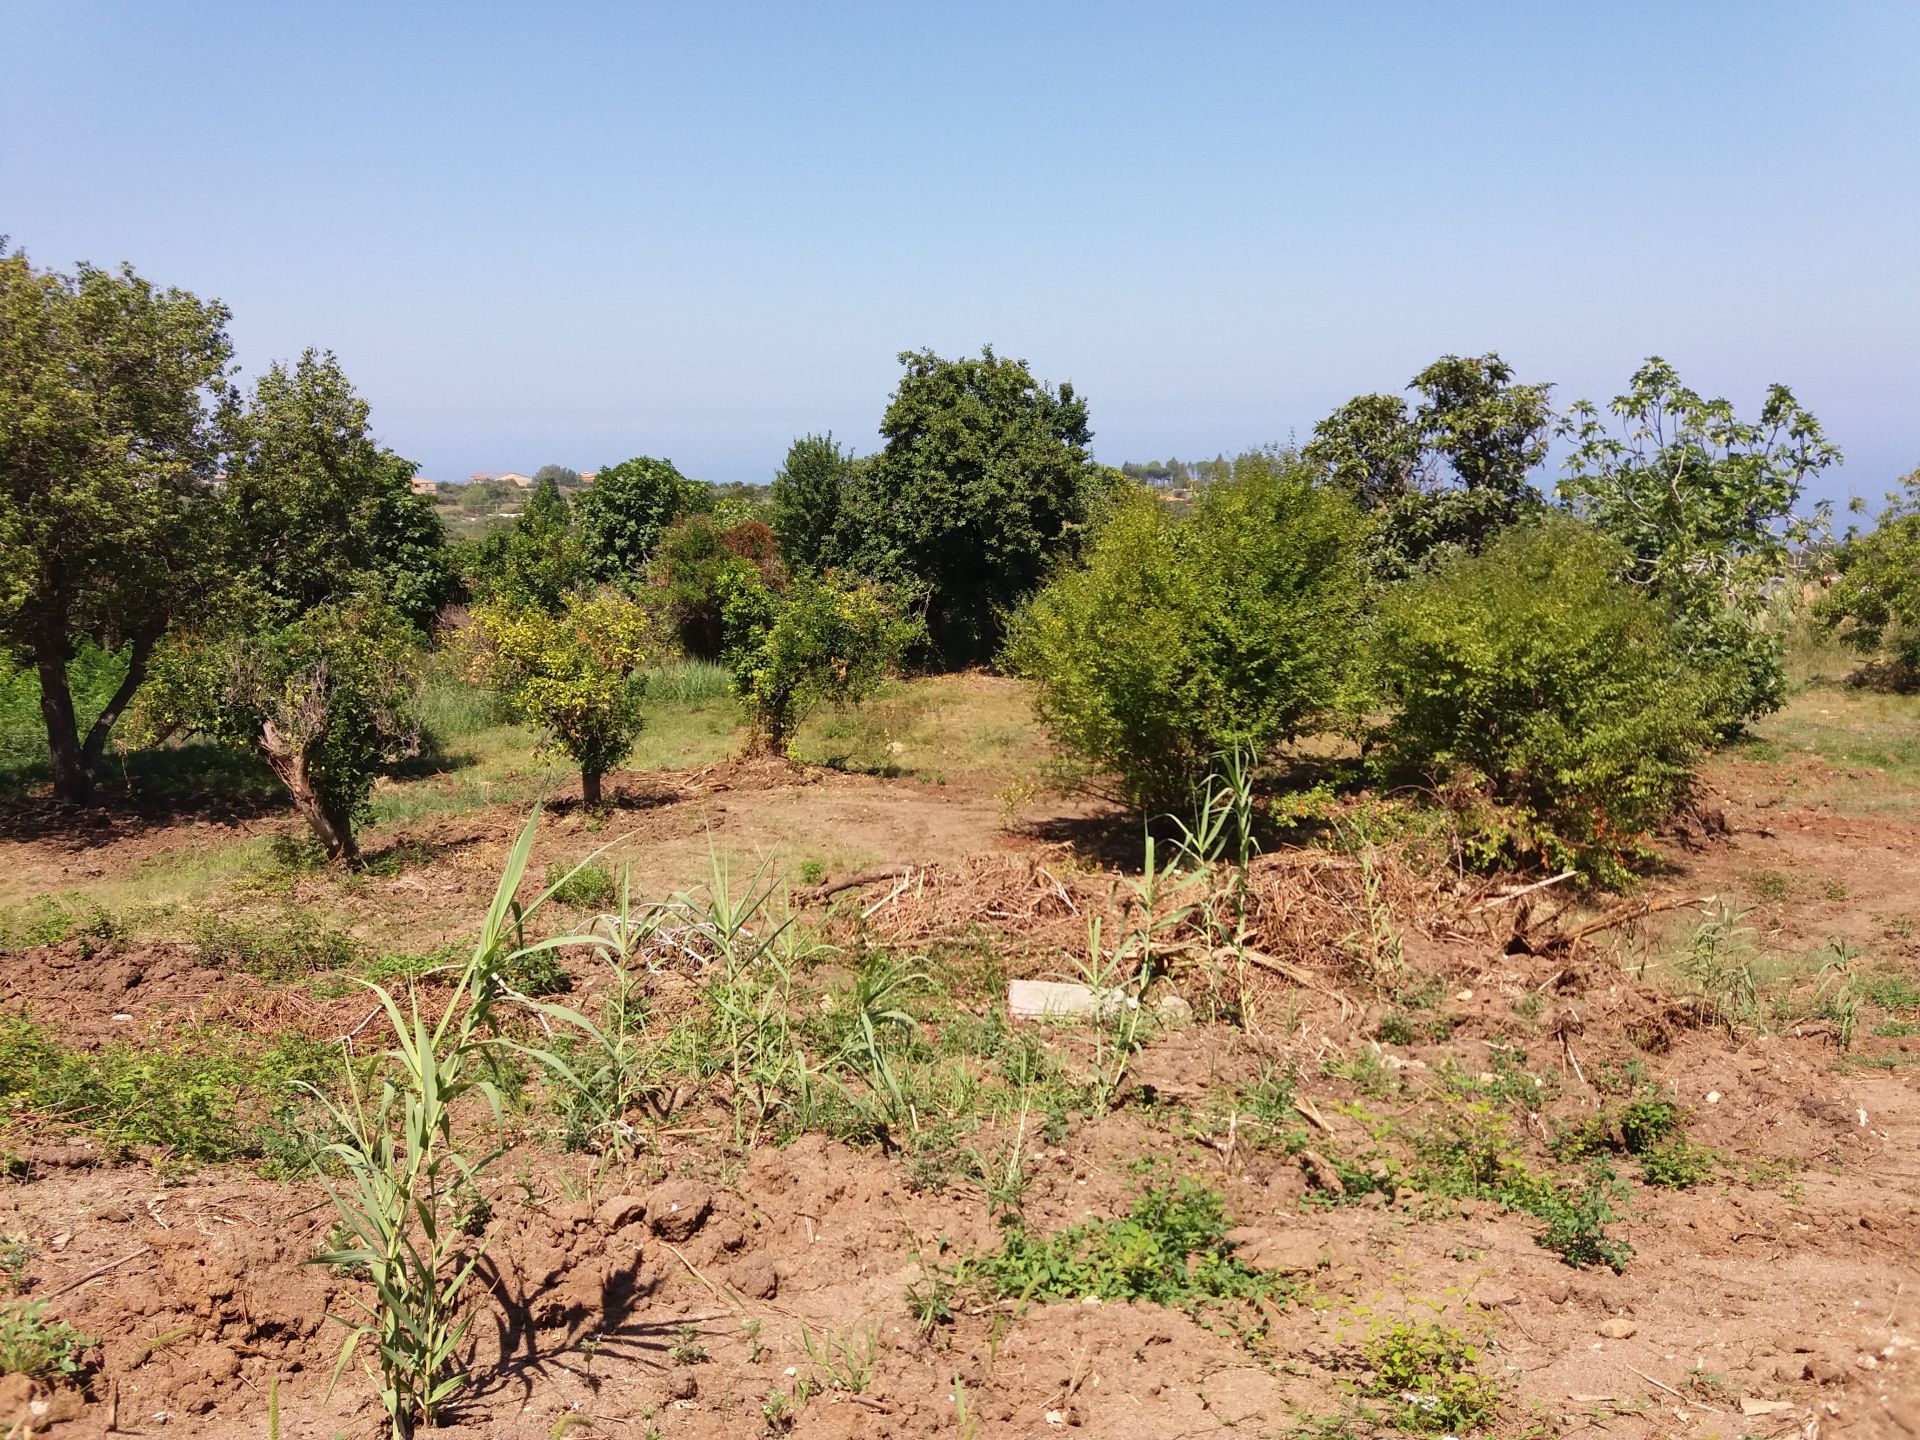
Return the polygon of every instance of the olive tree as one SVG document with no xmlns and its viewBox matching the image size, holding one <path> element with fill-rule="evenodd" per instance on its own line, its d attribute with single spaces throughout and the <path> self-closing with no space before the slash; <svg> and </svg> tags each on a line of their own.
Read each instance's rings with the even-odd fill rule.
<svg viewBox="0 0 1920 1440">
<path fill-rule="evenodd" d="M 147 676 L 152 653 L 175 618 L 194 609 L 207 591 L 205 572 L 217 555 L 210 534 L 217 512 L 215 486 L 231 404 L 227 307 L 178 289 L 160 289 L 124 265 L 115 272 L 82 264 L 70 276 L 36 269 L 23 252 L 6 253 L 0 240 L 0 640 L 20 665 L 37 673 L 56 797 L 71 804 L 87 801 L 108 737 Z M 82 730 L 66 671 L 78 647 L 86 640 L 127 654 L 125 673 L 101 711 Z"/>
<path fill-rule="evenodd" d="M 627 757 L 643 725 L 644 667 L 652 650 L 653 618 L 641 604 L 616 590 L 608 589 L 595 594 L 568 594 L 555 611 L 502 599 L 478 606 L 473 614 L 471 678 L 493 689 L 515 715 L 545 731 L 548 745 L 567 754 L 580 769 L 583 802 L 590 807 L 602 804 L 602 777 Z"/>
<path fill-rule="evenodd" d="M 417 635 L 404 616 L 373 598 L 318 603 L 291 620 L 178 629 L 155 657 L 153 681 L 134 714 L 135 735 L 151 741 L 180 730 L 196 731 L 254 752 L 284 785 L 296 809 L 331 859 L 350 861 L 357 857 L 356 829 L 367 817 L 374 783 L 384 768 L 417 752 L 420 731 L 415 707 Z"/>
</svg>

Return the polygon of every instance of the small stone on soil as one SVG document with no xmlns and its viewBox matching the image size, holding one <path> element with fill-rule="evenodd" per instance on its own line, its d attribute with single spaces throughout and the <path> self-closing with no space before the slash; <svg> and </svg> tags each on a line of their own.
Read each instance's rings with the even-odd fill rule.
<svg viewBox="0 0 1920 1440">
<path fill-rule="evenodd" d="M 1623 1316 L 1617 1316 L 1603 1322 L 1596 1328 L 1596 1333 L 1606 1338 L 1617 1339 L 1628 1339 L 1637 1333 L 1637 1322 Z"/>
<path fill-rule="evenodd" d="M 654 1188 L 645 1198 L 645 1209 L 650 1227 L 655 1234 L 668 1241 L 681 1241 L 690 1237 L 701 1228 L 712 1208 L 713 1196 L 708 1188 L 690 1180 L 670 1180 Z"/>
</svg>

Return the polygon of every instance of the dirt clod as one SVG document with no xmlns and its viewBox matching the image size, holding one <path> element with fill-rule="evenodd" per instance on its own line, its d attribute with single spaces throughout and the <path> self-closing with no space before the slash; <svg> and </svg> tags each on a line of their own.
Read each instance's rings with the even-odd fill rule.
<svg viewBox="0 0 1920 1440">
<path fill-rule="evenodd" d="M 637 1221 L 646 1213 L 647 1203 L 642 1197 L 631 1195 L 616 1195 L 602 1202 L 595 1212 L 594 1221 L 598 1228 L 611 1232 Z"/>
<path fill-rule="evenodd" d="M 710 1189 L 691 1180 L 671 1180 L 656 1187 L 645 1196 L 644 1206 L 650 1227 L 654 1234 L 670 1242 L 684 1241 L 699 1231 L 712 1210 L 713 1195 Z"/>
</svg>

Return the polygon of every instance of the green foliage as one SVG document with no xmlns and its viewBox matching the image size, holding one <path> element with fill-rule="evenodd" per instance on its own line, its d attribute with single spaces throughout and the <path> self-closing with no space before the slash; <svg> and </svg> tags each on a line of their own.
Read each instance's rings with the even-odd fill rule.
<svg viewBox="0 0 1920 1440">
<path fill-rule="evenodd" d="M 1491 859 L 1543 859 L 1615 881 L 1625 860 L 1643 852 L 1647 830 L 1666 817 L 1686 793 L 1708 736 L 1698 688 L 1683 665 L 1664 614 L 1615 577 L 1620 559 L 1614 546 L 1577 522 L 1558 520 L 1508 533 L 1481 557 L 1464 559 L 1390 593 L 1381 603 L 1374 650 L 1375 677 L 1394 714 L 1382 733 L 1386 761 L 1400 770 L 1485 790 L 1508 810 L 1502 815 L 1462 813 Z"/>
<path fill-rule="evenodd" d="M 1393 1425 L 1407 1432 L 1463 1435 L 1494 1423 L 1501 1399 L 1496 1381 L 1478 1372 L 1479 1349 L 1460 1334 L 1439 1323 L 1404 1320 L 1377 1328 L 1360 1347 L 1370 1377 L 1361 1391 L 1368 1397 L 1390 1402 L 1386 1411 Z"/>
<path fill-rule="evenodd" d="M 629 588 L 639 585 L 663 533 L 681 515 L 712 509 L 713 500 L 710 488 L 681 474 L 670 461 L 637 456 L 614 466 L 603 467 L 574 503 L 574 525 L 583 568 L 587 578 Z"/>
<path fill-rule="evenodd" d="M 550 479 L 536 483 L 511 527 L 490 532 L 466 552 L 464 572 L 470 592 L 481 600 L 558 612 L 567 596 L 587 579 L 587 567 L 579 538 L 573 530 L 570 506 L 560 488 Z"/>
<path fill-rule="evenodd" d="M 123 1041 L 91 1051 L 69 1050 L 49 1031 L 21 1018 L 0 1023 L 0 1100 L 13 1115 L 31 1115 L 90 1134 L 115 1156 L 153 1150 L 173 1163 L 212 1164 L 265 1157 L 273 1140 L 267 1124 L 277 1116 L 289 1119 L 288 1093 L 294 1083 L 318 1079 L 325 1071 L 325 1051 L 304 1038 L 286 1037 L 263 1050 L 210 1027 L 192 1031 L 159 1048 L 142 1048 Z"/>
<path fill-rule="evenodd" d="M 1620 1218 L 1613 1207 L 1624 1199 L 1627 1189 L 1607 1162 L 1595 1161 L 1581 1184 L 1547 1191 L 1532 1209 L 1545 1223 L 1545 1230 L 1535 1238 L 1537 1244 L 1560 1255 L 1567 1265 L 1577 1268 L 1603 1264 L 1618 1274 L 1623 1272 L 1634 1250 L 1630 1244 L 1608 1237 L 1604 1227 Z"/>
<path fill-rule="evenodd" d="M 1852 648 L 1881 662 L 1867 677 L 1899 690 L 1920 687 L 1920 469 L 1901 479 L 1904 494 L 1892 495 L 1875 531 L 1849 541 L 1839 549 L 1836 560 L 1839 577 L 1817 604 L 1815 614 L 1822 625 Z"/>
<path fill-rule="evenodd" d="M 568 595 L 557 612 L 499 601 L 474 609 L 471 678 L 492 688 L 515 715 L 545 730 L 549 744 L 565 753 L 580 767 L 584 803 L 600 804 L 602 776 L 628 756 L 643 724 L 642 707 L 646 683 L 644 667 L 651 649 L 652 617 L 639 603 L 610 589 L 595 595 Z"/>
<path fill-rule="evenodd" d="M 741 624 L 743 639 L 732 657 L 736 688 L 745 703 L 757 746 L 784 752 L 800 723 L 822 703 L 852 704 L 871 696 L 920 632 L 917 623 L 899 617 L 878 587 L 832 575 L 822 578 L 800 577 L 776 603 L 763 628 Z"/>
<path fill-rule="evenodd" d="M 1223 751 L 1245 748 L 1257 754 L 1323 720 L 1337 708 L 1352 654 L 1362 595 L 1357 555 L 1360 521 L 1350 503 L 1321 487 L 1284 454 L 1244 458 L 1231 480 L 1209 486 L 1189 521 L 1173 520 L 1147 496 L 1121 502 L 1094 544 L 1085 567 L 1060 574 L 1015 617 L 1006 653 L 1012 667 L 1036 682 L 1035 708 L 1054 737 L 1084 762 L 1117 776 L 1133 803 L 1148 809 L 1177 809 Z"/>
<path fill-rule="evenodd" d="M 277 915 L 240 917 L 225 914 L 202 917 L 194 929 L 201 962 L 230 972 L 246 973 L 274 982 L 287 982 L 320 972 L 348 970 L 366 958 L 365 948 L 351 936 L 318 922 L 310 912 L 292 909 Z"/>
<path fill-rule="evenodd" d="M 581 909 L 601 909 L 612 903 L 617 894 L 617 886 L 612 874 L 605 865 L 595 861 L 586 861 L 574 867 L 556 861 L 547 867 L 544 879 L 548 892 L 556 903 Z"/>
<path fill-rule="evenodd" d="M 841 493 L 840 531 L 847 545 L 845 564 L 895 589 L 925 597 L 928 637 L 939 661 L 952 667 L 989 660 L 1000 647 L 1003 615 L 1040 584 L 1053 563 L 1076 552 L 1110 482 L 1090 458 L 1086 404 L 1066 382 L 1056 390 L 1036 380 L 1024 361 L 1003 359 L 987 347 L 980 357 L 948 361 L 928 351 L 902 353 L 905 372 L 881 422 L 884 449 L 855 469 Z"/>
<path fill-rule="evenodd" d="M 763 590 L 777 593 L 785 588 L 786 578 L 772 530 L 761 520 L 744 520 L 726 528 L 707 515 L 689 515 L 675 522 L 661 539 L 654 564 L 665 598 L 667 616 L 687 656 L 712 663 L 751 638 L 736 632 L 749 627 L 762 606 L 759 596 L 741 596 L 740 591 Z"/>
<path fill-rule="evenodd" d="M 115 939 L 122 933 L 122 922 L 95 902 L 81 895 L 50 895 L 40 897 L 20 907 L 0 911 L 0 955 L 45 945 L 56 945 L 78 938 L 88 947 Z"/>
<path fill-rule="evenodd" d="M 50 764 L 48 733 L 40 705 L 40 677 L 35 668 L 15 664 L 10 656 L 0 651 L 0 791 L 17 790 L 29 782 L 46 778 Z M 78 726 L 85 730 L 106 709 L 128 674 L 128 650 L 106 651 L 90 639 L 81 638 L 64 670 Z"/>
<path fill-rule="evenodd" d="M 1548 384 L 1515 384 L 1511 367 L 1493 353 L 1481 357 L 1444 356 L 1417 375 L 1408 388 L 1421 392 L 1421 403 L 1410 411 L 1405 402 L 1387 394 L 1356 397 L 1319 424 L 1302 455 L 1375 518 L 1367 540 L 1368 567 L 1379 580 L 1398 580 L 1429 564 L 1482 550 L 1500 531 L 1540 509 L 1540 496 L 1526 478 L 1546 455 L 1551 414 Z"/>
<path fill-rule="evenodd" d="M 410 490 L 416 465 L 377 445 L 368 430 L 368 409 L 332 355 L 308 350 L 291 369 L 276 363 L 260 378 L 237 425 L 220 496 L 225 569 L 230 576 L 244 576 L 264 602 L 266 623 L 285 623 L 315 607 L 364 593 L 384 602 L 414 626 L 426 630 L 452 597 L 454 583 L 433 501 Z"/>
<path fill-rule="evenodd" d="M 61 1381 L 80 1374 L 85 1353 L 99 1343 L 62 1320 L 47 1318 L 48 1301 L 14 1301 L 0 1305 L 0 1374 L 25 1376 L 38 1381 Z"/>
<path fill-rule="evenodd" d="M 999 1251 L 967 1258 L 954 1271 L 956 1281 L 992 1298 L 1022 1301 L 1143 1300 L 1200 1315 L 1222 1313 L 1244 1334 L 1257 1334 L 1262 1327 L 1257 1302 L 1286 1295 L 1285 1282 L 1237 1259 L 1226 1236 L 1230 1227 L 1219 1196 L 1192 1179 L 1180 1178 L 1172 1184 L 1148 1187 L 1124 1218 L 1085 1222 L 1047 1237 L 1035 1237 L 1022 1228 L 1009 1229 Z"/>
<path fill-rule="evenodd" d="M 1622 574 L 1674 611 L 1685 660 L 1710 681 L 1708 714 L 1722 733 L 1735 733 L 1747 720 L 1778 708 L 1785 690 L 1779 643 L 1759 626 L 1766 581 L 1786 572 L 1793 548 L 1810 540 L 1825 521 L 1824 501 L 1811 520 L 1795 514 L 1807 482 L 1842 457 L 1784 385 L 1771 386 L 1756 422 L 1741 421 L 1725 399 L 1706 400 L 1683 385 L 1670 365 L 1653 356 L 1632 377 L 1629 391 L 1610 402 L 1621 433 L 1612 435 L 1591 403 L 1573 405 L 1560 431 L 1575 443 L 1559 488 L 1562 498 L 1625 548 Z"/>
<path fill-rule="evenodd" d="M 233 626 L 181 633 L 156 657 L 154 681 L 133 727 L 137 736 L 156 739 L 178 728 L 194 729 L 256 753 L 280 780 L 330 859 L 352 859 L 358 854 L 354 831 L 370 814 L 373 785 L 384 768 L 418 751 L 419 731 L 414 709 L 417 634 L 395 612 L 374 600 L 364 599 L 318 605 L 290 621 L 256 630 Z"/>
<path fill-rule="evenodd" d="M 108 736 L 143 678 L 148 656 L 171 622 L 203 602 L 215 553 L 217 502 L 213 485 L 229 411 L 227 309 L 180 290 L 159 290 L 124 265 L 117 273 L 81 264 L 71 276 L 34 269 L 24 252 L 0 253 L 0 642 L 18 664 L 37 671 L 46 697 L 43 713 L 55 794 L 71 802 L 87 800 Z M 66 669 L 87 639 L 108 652 L 128 647 L 128 667 L 118 691 L 82 731 Z"/>
<path fill-rule="evenodd" d="M 795 440 L 771 486 L 771 524 L 787 567 L 797 573 L 817 573 L 845 560 L 850 540 L 841 534 L 842 499 L 858 462 L 850 450 L 843 449 L 828 435 L 808 435 Z"/>
</svg>

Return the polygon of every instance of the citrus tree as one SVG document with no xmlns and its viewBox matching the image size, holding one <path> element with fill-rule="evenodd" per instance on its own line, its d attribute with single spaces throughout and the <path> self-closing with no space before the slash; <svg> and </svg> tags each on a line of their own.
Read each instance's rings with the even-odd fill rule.
<svg viewBox="0 0 1920 1440">
<path fill-rule="evenodd" d="M 653 616 L 636 600 L 611 589 L 592 594 L 572 594 L 562 597 L 557 611 L 501 599 L 475 608 L 472 621 L 471 678 L 493 689 L 515 715 L 545 731 L 548 745 L 567 754 L 580 769 L 583 801 L 588 807 L 603 804 L 602 777 L 626 758 L 643 726 L 644 667 L 653 649 Z"/>
</svg>

